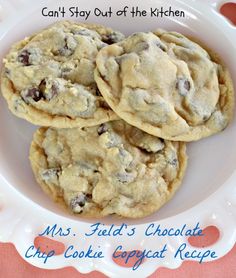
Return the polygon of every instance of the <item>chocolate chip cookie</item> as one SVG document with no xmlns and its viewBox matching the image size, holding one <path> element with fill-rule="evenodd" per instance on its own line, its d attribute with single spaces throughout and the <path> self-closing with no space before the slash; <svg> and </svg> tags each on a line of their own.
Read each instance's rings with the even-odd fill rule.
<svg viewBox="0 0 236 278">
<path fill-rule="evenodd" d="M 124 217 L 135 218 L 143 217 L 156 211 L 172 197 L 180 185 L 184 176 L 187 160 L 185 143 L 167 141 L 157 138 L 129 125 L 122 120 L 118 120 L 92 127 L 68 129 L 42 128 L 38 129 L 34 136 L 30 151 L 30 158 L 33 171 L 38 182 L 45 192 L 51 196 L 54 200 L 63 204 L 72 212 L 83 216 L 98 217 L 114 214 Z"/>
<path fill-rule="evenodd" d="M 10 110 L 17 116 L 23 118 L 36 125 L 49 126 L 64 128 L 79 127 L 96 125 L 117 118 L 104 100 L 97 87 L 94 78 L 95 61 L 98 51 L 106 45 L 117 42 L 123 38 L 122 34 L 102 26 L 83 24 L 66 21 L 62 21 L 53 25 L 42 31 L 15 44 L 11 49 L 9 53 L 4 60 L 4 67 L 2 73 L 2 80 L 1 84 L 2 92 L 7 101 Z"/>
<path fill-rule="evenodd" d="M 96 81 L 103 96 L 110 106 L 119 116 L 130 124 L 139 128 L 148 133 L 165 139 L 177 141 L 194 141 L 221 131 L 226 128 L 232 117 L 234 104 L 234 95 L 232 81 L 228 71 L 217 55 L 210 50 L 206 50 L 198 44 L 178 33 L 159 30 L 152 33 L 136 33 L 122 41 L 101 49 L 97 57 Z"/>
</svg>

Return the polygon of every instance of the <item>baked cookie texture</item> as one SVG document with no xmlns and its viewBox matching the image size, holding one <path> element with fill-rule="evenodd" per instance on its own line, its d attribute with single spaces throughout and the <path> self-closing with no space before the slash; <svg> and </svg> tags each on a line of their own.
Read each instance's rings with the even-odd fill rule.
<svg viewBox="0 0 236 278">
<path fill-rule="evenodd" d="M 179 141 L 194 141 L 212 135 L 225 129 L 232 118 L 234 105 L 234 94 L 232 82 L 229 72 L 217 55 L 210 50 L 206 51 L 203 47 L 178 33 L 160 30 L 149 33 L 136 33 L 122 41 L 101 49 L 96 60 L 97 66 L 95 77 L 99 88 L 106 101 L 119 116 L 130 124 L 139 128 L 148 133 L 168 140 Z"/>
<path fill-rule="evenodd" d="M 33 171 L 38 182 L 44 191 L 56 201 L 62 204 L 75 214 L 90 217 L 99 217 L 114 214 L 125 217 L 132 218 L 144 217 L 156 211 L 172 197 L 182 182 L 186 167 L 187 159 L 185 143 L 166 141 L 150 135 L 136 128 L 129 125 L 122 120 L 118 120 L 92 127 L 69 129 L 59 129 L 42 127 L 36 131 L 30 150 L 30 159 Z"/>
<path fill-rule="evenodd" d="M 95 60 L 99 50 L 105 46 L 118 41 L 124 38 L 122 34 L 111 29 L 102 26 L 77 23 L 67 21 L 63 21 L 53 25 L 46 29 L 13 45 L 9 53 L 4 60 L 4 67 L 2 72 L 1 89 L 11 111 L 17 116 L 37 125 L 64 128 L 91 126 L 96 125 L 114 119 L 118 118 L 109 107 L 103 98 L 98 89 L 94 79 Z"/>
</svg>

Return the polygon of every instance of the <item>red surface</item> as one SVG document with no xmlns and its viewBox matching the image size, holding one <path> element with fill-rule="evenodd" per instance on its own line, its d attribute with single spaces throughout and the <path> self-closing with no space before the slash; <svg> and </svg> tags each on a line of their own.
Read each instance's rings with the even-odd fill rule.
<svg viewBox="0 0 236 278">
<path fill-rule="evenodd" d="M 87 278 L 101 278 L 105 277 L 102 273 L 95 272 L 85 275 L 78 273 L 74 268 L 66 268 L 58 270 L 43 270 L 30 265 L 19 256 L 14 246 L 11 244 L 0 243 L 0 277 L 8 278 L 52 278 L 56 277 L 61 278 L 65 277 L 74 278 L 86 277 Z M 209 278 L 236 278 L 236 245 L 226 256 L 213 262 L 200 264 L 196 262 L 184 262 L 180 268 L 173 270 L 162 268 L 158 269 L 151 277 L 152 278 L 162 277 L 167 278 L 178 278 L 187 277 L 196 278 L 200 277 Z M 207 246 L 216 241 L 219 235 L 218 230 L 211 227 L 205 231 L 207 235 L 205 238 L 193 238 L 188 241 L 195 246 Z M 236 26 L 236 4 L 225 4 L 221 9 L 222 14 L 226 15 Z M 49 248 L 46 246 L 54 243 L 52 241 L 40 244 L 39 238 L 35 242 L 35 246 L 44 246 L 44 249 Z M 63 246 L 59 245 L 57 247 L 61 250 L 59 253 L 63 251 Z M 133 276 L 135 278 L 135 271 Z"/>
<path fill-rule="evenodd" d="M 197 237 L 193 236 L 188 239 L 188 243 L 189 242 L 191 246 L 195 247 L 199 247 L 199 248 L 203 247 L 207 247 L 213 245 L 219 239 L 220 233 L 218 229 L 214 226 L 210 226 L 208 227 L 207 227 L 201 232 L 205 235 L 202 237 Z"/>
<path fill-rule="evenodd" d="M 222 14 L 228 18 L 235 26 L 236 24 L 236 3 L 227 3 L 223 5 L 220 10 Z"/>
</svg>

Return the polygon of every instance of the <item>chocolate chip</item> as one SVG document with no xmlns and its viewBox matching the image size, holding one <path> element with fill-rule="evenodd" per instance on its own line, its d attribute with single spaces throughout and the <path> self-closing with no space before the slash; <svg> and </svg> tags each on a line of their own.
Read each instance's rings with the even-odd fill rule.
<svg viewBox="0 0 236 278">
<path fill-rule="evenodd" d="M 65 38 L 64 41 L 65 41 L 65 45 L 64 48 L 68 50 L 69 49 L 68 42 L 68 38 Z"/>
<path fill-rule="evenodd" d="M 30 52 L 27 50 L 23 50 L 19 56 L 18 57 L 18 61 L 24 65 L 26 66 L 30 66 L 31 65 L 30 60 Z"/>
<path fill-rule="evenodd" d="M 162 51 L 166 52 L 166 47 L 162 44 L 159 42 L 158 43 L 157 41 L 156 46 L 162 50 Z"/>
<path fill-rule="evenodd" d="M 72 199 L 70 203 L 70 207 L 72 208 L 73 211 L 76 207 L 80 206 L 78 207 L 84 207 L 86 202 L 86 198 L 85 193 L 84 195 L 83 193 L 79 195 Z"/>
<path fill-rule="evenodd" d="M 41 92 L 45 99 L 50 100 L 55 96 L 58 95 L 59 88 L 58 87 L 57 82 L 56 84 L 55 80 L 51 86 L 50 90 L 46 93 L 45 93 L 47 85 L 47 79 L 43 79 L 39 85 L 39 91 Z"/>
<path fill-rule="evenodd" d="M 32 88 L 28 90 L 25 96 L 26 100 L 27 98 L 31 98 L 36 102 L 41 101 L 39 100 L 44 99 L 43 93 L 38 89 L 36 88 Z"/>
<path fill-rule="evenodd" d="M 151 47 L 150 46 L 147 42 L 142 42 L 139 44 L 142 51 L 147 50 Z"/>
<path fill-rule="evenodd" d="M 39 89 L 41 92 L 45 92 L 46 86 L 46 81 L 44 78 L 39 85 Z"/>
<path fill-rule="evenodd" d="M 191 87 L 191 85 L 190 81 L 185 78 L 179 78 L 176 84 L 176 89 L 180 90 L 179 91 L 179 94 L 182 96 L 186 96 L 189 91 L 190 91 Z"/>
<path fill-rule="evenodd" d="M 97 87 L 96 92 L 96 96 L 98 96 L 102 97 L 102 96 L 99 89 Z"/>
<path fill-rule="evenodd" d="M 102 39 L 102 41 L 109 45 L 113 44 L 114 43 L 115 43 L 114 39 L 111 33 L 110 35 L 106 36 L 105 35 Z"/>
<path fill-rule="evenodd" d="M 92 194 L 86 194 L 87 201 L 88 200 L 90 200 L 88 199 L 92 200 Z"/>
<path fill-rule="evenodd" d="M 107 125 L 103 124 L 101 124 L 98 129 L 97 131 L 99 136 L 108 131 L 108 129 Z"/>
<path fill-rule="evenodd" d="M 59 48 L 58 54 L 62 56 L 67 56 L 67 57 L 72 55 L 74 52 L 74 50 L 69 47 L 68 44 L 68 38 L 65 38 L 64 40 L 65 44 L 64 47 L 63 46 L 60 50 Z"/>
<path fill-rule="evenodd" d="M 99 106 L 104 109 L 109 110 L 110 110 L 110 107 L 105 100 L 100 100 L 99 102 Z"/>
<path fill-rule="evenodd" d="M 41 172 L 42 179 L 46 181 L 50 180 L 54 178 L 58 178 L 59 176 L 60 171 L 61 173 L 61 169 L 59 168 L 50 168 L 52 169 L 47 169 Z"/>
<path fill-rule="evenodd" d="M 90 36 L 91 36 L 91 32 L 87 31 L 89 30 L 83 29 L 81 30 L 72 30 L 72 34 L 75 35 Z"/>
<path fill-rule="evenodd" d="M 109 45 L 119 42 L 123 37 L 123 35 L 119 33 L 115 32 L 111 33 L 102 37 L 102 41 Z"/>
<path fill-rule="evenodd" d="M 190 89 L 190 82 L 187 80 L 185 80 L 184 83 L 184 88 L 189 91 Z"/>
<path fill-rule="evenodd" d="M 77 210 L 75 211 L 81 213 L 82 211 L 82 209 L 85 205 L 87 201 L 88 202 L 91 201 L 92 197 L 92 194 L 86 194 L 82 193 L 73 198 L 70 202 L 70 206 L 72 210 Z M 78 209 L 79 208 L 81 209 L 79 212 Z"/>
<path fill-rule="evenodd" d="M 178 161 L 177 158 L 172 159 L 174 160 L 169 160 L 168 163 L 169 164 L 175 167 L 178 165 Z"/>
<path fill-rule="evenodd" d="M 203 115 L 203 121 L 207 121 L 210 117 L 209 115 L 205 115 L 204 117 Z"/>
<path fill-rule="evenodd" d="M 139 42 L 134 46 L 133 51 L 138 53 L 139 52 L 145 51 L 149 49 L 150 47 L 149 43 L 145 41 L 141 41 Z"/>
</svg>

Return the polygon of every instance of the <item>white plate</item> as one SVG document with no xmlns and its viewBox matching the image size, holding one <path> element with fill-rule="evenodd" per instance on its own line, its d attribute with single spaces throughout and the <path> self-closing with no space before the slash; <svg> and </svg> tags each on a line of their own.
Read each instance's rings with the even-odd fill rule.
<svg viewBox="0 0 236 278">
<path fill-rule="evenodd" d="M 113 223 L 118 224 L 125 222 L 131 225 L 139 225 L 139 233 L 136 237 L 136 241 L 129 241 L 124 237 L 119 240 L 127 250 L 149 248 L 154 249 L 167 243 L 173 250 L 183 242 L 188 243 L 186 238 L 174 239 L 168 239 L 164 238 L 160 241 L 142 237 L 142 230 L 151 222 L 160 224 L 165 227 L 178 226 L 185 223 L 190 226 L 200 222 L 202 227 L 214 225 L 220 229 L 220 240 L 212 247 L 220 257 L 225 255 L 232 247 L 236 239 L 236 216 L 235 212 L 236 202 L 236 171 L 236 150 L 235 146 L 236 138 L 236 118 L 233 123 L 222 133 L 195 143 L 188 144 L 189 163 L 186 176 L 182 186 L 174 198 L 158 212 L 142 220 L 118 220 L 110 217 L 100 221 L 108 225 Z M 28 157 L 29 147 L 35 127 L 21 119 L 16 118 L 8 110 L 5 102 L 1 96 L 0 101 L 0 219 L 0 240 L 13 242 L 20 254 L 24 257 L 24 252 L 32 243 L 35 236 L 49 224 L 57 223 L 65 227 L 70 226 L 85 231 L 93 220 L 86 220 L 67 215 L 44 194 L 36 183 L 30 168 Z M 161 27 L 165 29 L 178 31 L 198 38 L 221 55 L 231 71 L 236 89 L 236 29 L 222 16 L 218 13 L 218 9 L 222 2 L 218 0 L 187 0 L 165 1 L 112 0 L 108 1 L 96 1 L 96 6 L 102 9 L 112 6 L 114 10 L 127 6 L 138 6 L 145 9 L 152 7 L 170 6 L 174 9 L 180 9 L 186 12 L 187 17 L 183 19 L 173 18 L 104 18 L 92 16 L 89 21 L 103 24 L 119 30 L 127 34 L 137 31 L 147 31 Z M 76 6 L 86 9 L 95 9 L 95 1 L 88 0 L 70 1 L 41 1 L 40 5 L 35 5 L 26 4 L 21 11 L 17 10 L 13 15 L 0 24 L 0 60 L 5 55 L 12 43 L 56 21 L 56 19 L 41 17 L 41 10 L 42 6 L 56 7 L 63 6 L 67 7 Z M 130 277 L 132 270 L 115 265 L 110 258 L 111 253 L 117 243 L 117 239 L 94 238 L 93 241 L 102 246 L 107 255 L 105 260 L 88 262 L 84 260 L 77 261 L 73 260 L 63 260 L 62 256 L 52 257 L 50 265 L 45 265 L 37 259 L 32 258 L 27 260 L 38 267 L 47 268 L 59 268 L 67 266 L 73 266 L 81 272 L 86 273 L 96 269 L 112 277 Z M 164 260 L 149 260 L 139 267 L 139 271 L 135 273 L 136 277 L 143 277 L 151 274 L 157 267 L 164 266 L 176 269 L 182 262 L 169 256 Z M 70 239 L 64 239 L 65 245 L 74 241 Z M 16 1 L 6 1 L 11 4 Z M 4 4 L 5 0 L 0 0 Z"/>
</svg>

